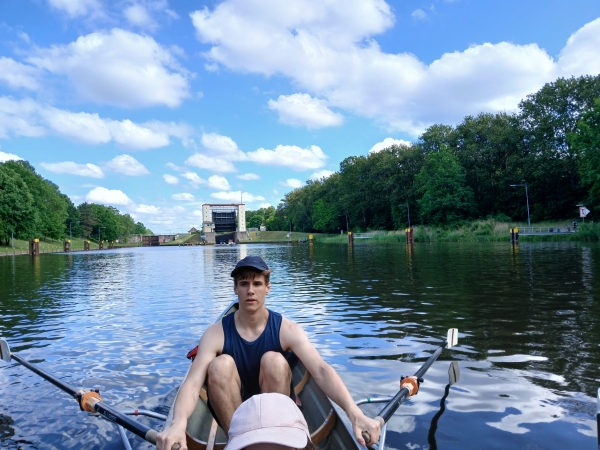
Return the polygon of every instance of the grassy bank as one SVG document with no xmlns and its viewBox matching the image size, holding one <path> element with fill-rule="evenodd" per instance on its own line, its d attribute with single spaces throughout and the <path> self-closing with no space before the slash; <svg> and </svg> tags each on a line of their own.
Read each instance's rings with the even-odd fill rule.
<svg viewBox="0 0 600 450">
<path fill-rule="evenodd" d="M 307 240 L 310 234 L 312 234 L 316 242 L 321 242 L 324 236 L 329 236 L 321 233 L 314 233 L 292 232 L 291 236 L 289 231 L 252 231 L 248 232 L 250 239 L 248 240 L 241 240 L 240 243 L 273 243 L 296 242 L 300 240 Z"/>
<path fill-rule="evenodd" d="M 29 241 L 14 239 L 14 251 L 12 244 L 9 239 L 9 245 L 5 246 L 3 241 L 1 242 L 0 249 L 0 255 L 7 253 L 8 254 L 19 254 L 28 253 L 29 247 Z M 40 252 L 44 253 L 63 252 L 63 240 L 40 239 Z M 84 249 L 84 239 L 78 238 L 73 238 L 71 241 L 71 251 L 80 251 Z M 129 243 L 114 243 L 115 248 L 135 246 L 135 244 Z M 98 249 L 98 243 L 92 240 L 90 244 L 92 250 Z M 108 244 L 106 241 L 104 249 L 108 249 Z"/>
<path fill-rule="evenodd" d="M 493 242 L 510 241 L 510 228 L 518 227 L 522 229 L 527 223 L 512 223 L 498 222 L 494 220 L 480 220 L 454 227 L 413 226 L 415 242 L 459 242 L 463 241 L 482 242 Z M 520 236 L 520 242 L 543 241 L 600 241 L 600 224 L 585 224 L 579 223 L 577 233 L 536 236 Z M 398 231 L 385 231 L 362 233 L 356 233 L 355 243 L 367 242 L 366 243 L 393 241 L 405 242 L 405 230 Z M 318 240 L 324 243 L 336 243 L 345 244 L 349 241 L 347 235 L 336 235 L 328 237 L 324 237 Z M 543 227 L 561 225 L 570 225 L 569 221 L 553 222 L 532 224 L 537 227 Z M 368 239 L 360 239 L 359 236 L 368 236 Z"/>
<path fill-rule="evenodd" d="M 182 235 L 177 239 L 173 241 L 161 244 L 161 246 L 177 246 L 187 244 L 199 244 L 201 240 L 198 232 L 193 234 L 186 234 Z"/>
</svg>

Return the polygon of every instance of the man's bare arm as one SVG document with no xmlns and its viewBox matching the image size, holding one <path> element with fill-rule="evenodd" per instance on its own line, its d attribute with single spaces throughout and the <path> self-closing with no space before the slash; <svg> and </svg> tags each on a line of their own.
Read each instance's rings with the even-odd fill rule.
<svg viewBox="0 0 600 450">
<path fill-rule="evenodd" d="M 352 423 L 355 436 L 359 443 L 363 445 L 376 443 L 379 439 L 380 433 L 380 426 L 378 422 L 365 416 L 355 403 L 347 388 L 335 370 L 324 361 L 316 349 L 310 342 L 304 330 L 298 325 L 291 321 L 284 318 L 280 333 L 281 344 L 284 350 L 292 350 L 305 366 L 323 392 L 344 410 Z M 362 431 L 367 431 L 371 438 L 371 443 L 365 443 L 362 435 Z"/>
<path fill-rule="evenodd" d="M 208 367 L 213 360 L 222 350 L 224 339 L 222 327 L 220 322 L 210 326 L 205 332 L 202 337 L 199 344 L 197 356 L 192 364 L 187 376 L 179 390 L 173 406 L 173 419 L 170 427 L 159 434 L 157 438 L 157 450 L 171 450 L 173 443 L 179 443 L 182 450 L 187 450 L 185 431 L 187 426 L 187 421 L 195 409 L 198 399 L 200 391 L 206 379 Z"/>
</svg>

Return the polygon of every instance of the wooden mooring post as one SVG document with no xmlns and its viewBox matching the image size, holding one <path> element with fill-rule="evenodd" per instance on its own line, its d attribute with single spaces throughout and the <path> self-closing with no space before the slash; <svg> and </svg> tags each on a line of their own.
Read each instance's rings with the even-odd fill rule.
<svg viewBox="0 0 600 450">
<path fill-rule="evenodd" d="M 34 239 L 30 239 L 29 244 L 29 254 L 32 256 L 39 256 L 40 254 L 40 249 L 39 240 L 40 239 L 36 238 Z"/>
<path fill-rule="evenodd" d="M 348 243 L 349 245 L 353 245 L 354 240 L 354 236 L 352 232 L 349 231 L 348 234 Z"/>
<path fill-rule="evenodd" d="M 114 241 L 110 241 L 109 245 L 109 249 L 114 249 Z"/>
<path fill-rule="evenodd" d="M 516 245 L 520 244 L 519 243 L 519 229 L 517 228 L 510 228 L 511 244 Z"/>
<path fill-rule="evenodd" d="M 411 228 L 407 228 L 405 229 L 406 235 L 406 243 L 409 244 L 414 243 L 414 230 Z"/>
<path fill-rule="evenodd" d="M 103 250 L 104 248 L 104 242 L 103 240 L 99 242 L 99 250 Z"/>
<path fill-rule="evenodd" d="M 84 241 L 84 251 L 90 251 L 90 242 L 91 241 L 88 240 Z"/>
<path fill-rule="evenodd" d="M 70 252 L 71 250 L 71 241 L 69 240 L 65 240 L 63 244 L 63 251 L 66 252 Z"/>
</svg>

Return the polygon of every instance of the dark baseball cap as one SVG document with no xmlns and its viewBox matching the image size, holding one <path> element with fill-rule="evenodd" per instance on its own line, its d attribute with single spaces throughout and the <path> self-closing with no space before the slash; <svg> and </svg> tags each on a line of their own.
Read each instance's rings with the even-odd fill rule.
<svg viewBox="0 0 600 450">
<path fill-rule="evenodd" d="M 253 268 L 260 272 L 267 270 L 269 270 L 269 268 L 262 258 L 258 256 L 248 256 L 238 261 L 234 269 L 231 273 L 231 277 L 234 277 L 236 272 L 240 269 L 247 267 Z"/>
</svg>

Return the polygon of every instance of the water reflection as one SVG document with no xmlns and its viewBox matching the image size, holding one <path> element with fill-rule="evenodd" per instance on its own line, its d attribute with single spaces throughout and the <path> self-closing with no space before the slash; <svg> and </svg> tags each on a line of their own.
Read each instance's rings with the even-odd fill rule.
<svg viewBox="0 0 600 450">
<path fill-rule="evenodd" d="M 391 448 L 434 448 L 428 433 L 446 390 L 448 360 L 461 360 L 461 382 L 449 388 L 445 409 L 434 436 L 438 448 L 592 448 L 595 442 L 594 397 L 598 385 L 600 314 L 598 288 L 599 246 L 573 243 L 499 244 L 362 244 L 329 246 L 317 245 L 268 245 L 130 249 L 99 253 L 0 258 L 0 334 L 8 339 L 14 351 L 74 386 L 100 388 L 106 401 L 122 408 L 163 408 L 187 369 L 186 352 L 196 344 L 200 335 L 234 297 L 229 273 L 237 260 L 250 254 L 262 256 L 274 271 L 269 306 L 301 324 L 326 360 L 338 370 L 355 398 L 395 394 L 401 375 L 411 375 L 440 343 L 449 327 L 460 328 L 459 347 L 443 354 L 428 373 L 419 395 L 401 407 L 390 421 L 388 439 Z M 32 448 L 121 448 L 114 425 L 80 413 L 76 404 L 55 388 L 19 366 L 0 364 L 0 413 L 12 418 L 10 442 L 33 440 Z"/>
</svg>

